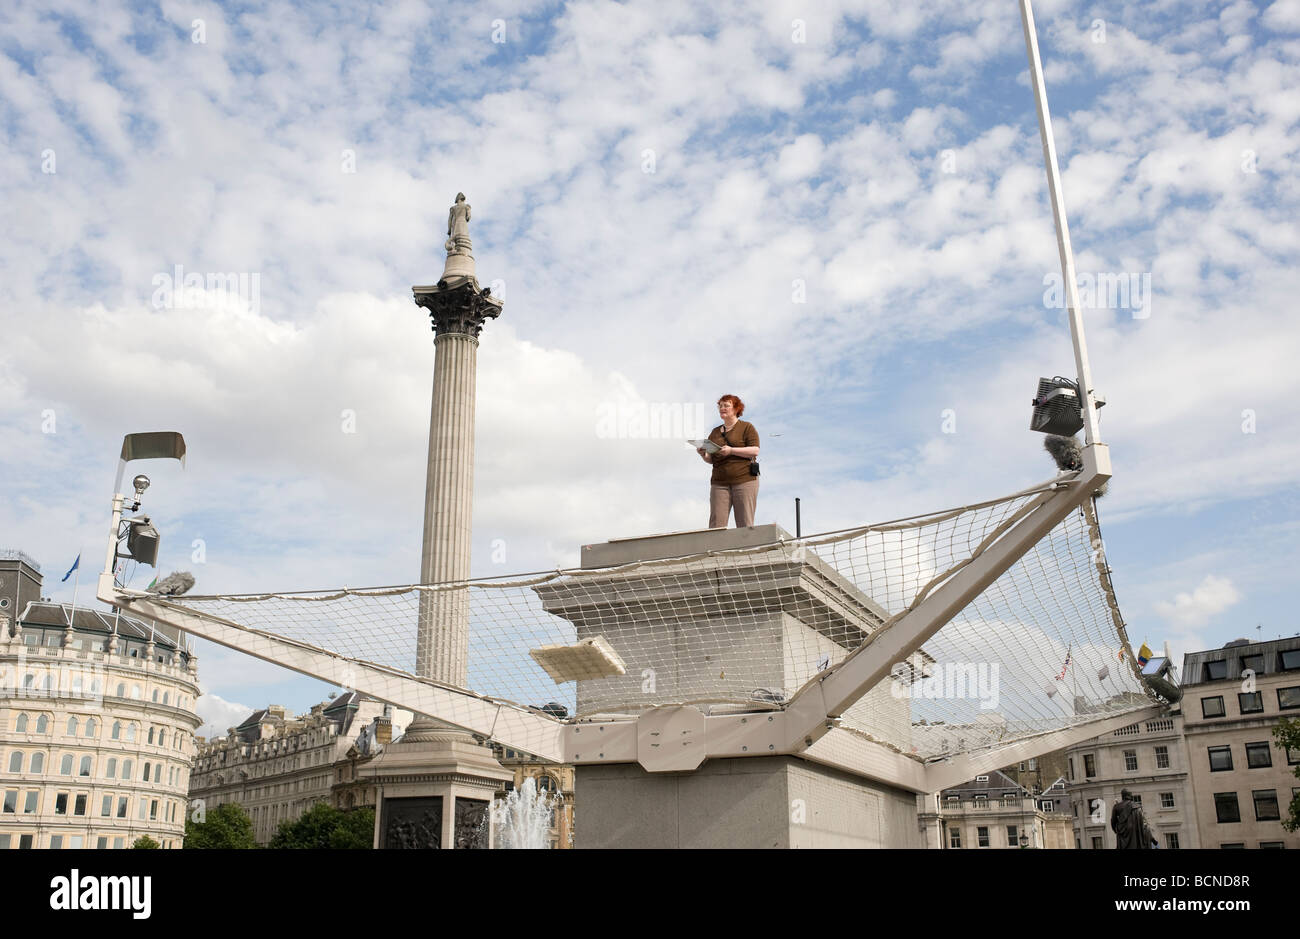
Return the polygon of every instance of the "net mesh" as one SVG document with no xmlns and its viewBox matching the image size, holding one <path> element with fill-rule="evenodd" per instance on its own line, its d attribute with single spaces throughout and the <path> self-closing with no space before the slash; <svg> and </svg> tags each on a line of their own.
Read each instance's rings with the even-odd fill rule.
<svg viewBox="0 0 1300 939">
<path fill-rule="evenodd" d="M 841 661 L 968 562 L 1029 508 L 1047 484 L 1002 499 L 914 518 L 742 549 L 599 568 L 565 570 L 486 581 L 284 594 L 185 596 L 176 605 L 349 658 L 415 674 L 418 622 L 429 622 L 428 607 L 442 603 L 467 620 L 468 650 L 465 691 L 526 706 L 561 705 L 570 718 L 636 712 L 661 704 L 693 704 L 709 712 L 779 708 L 821 670 Z M 1108 574 L 1094 504 L 1089 502 L 1065 519 L 943 628 L 843 715 L 842 725 L 922 760 L 963 753 L 1159 704 L 1138 678 Z M 583 644 L 605 651 L 584 658 L 583 680 L 556 681 L 531 652 Z"/>
</svg>

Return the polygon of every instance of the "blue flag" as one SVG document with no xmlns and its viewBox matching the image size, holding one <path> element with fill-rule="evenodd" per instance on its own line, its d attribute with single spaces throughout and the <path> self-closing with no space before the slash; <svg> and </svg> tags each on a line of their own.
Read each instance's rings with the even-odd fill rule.
<svg viewBox="0 0 1300 939">
<path fill-rule="evenodd" d="M 73 565 L 65 575 L 61 582 L 64 582 L 71 577 L 73 573 L 79 569 L 80 559 L 80 553 L 79 553 Z"/>
</svg>

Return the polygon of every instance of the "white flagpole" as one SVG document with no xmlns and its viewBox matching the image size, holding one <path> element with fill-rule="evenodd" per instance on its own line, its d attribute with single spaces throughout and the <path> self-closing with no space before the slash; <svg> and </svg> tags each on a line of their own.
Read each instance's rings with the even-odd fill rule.
<svg viewBox="0 0 1300 939">
<path fill-rule="evenodd" d="M 1094 392 L 1086 346 L 1072 250 L 1047 97 L 1033 15 L 1029 0 L 1019 0 L 1029 62 L 1030 82 L 1034 91 L 1051 202 L 1055 222 L 1062 273 L 1064 277 L 1075 358 L 1086 446 L 1100 442 Z"/>
<path fill-rule="evenodd" d="M 71 613 L 68 626 L 75 627 L 75 613 L 79 586 L 80 564 L 81 551 L 79 551 L 77 558 L 74 582 L 74 594 L 72 602 Z"/>
</svg>

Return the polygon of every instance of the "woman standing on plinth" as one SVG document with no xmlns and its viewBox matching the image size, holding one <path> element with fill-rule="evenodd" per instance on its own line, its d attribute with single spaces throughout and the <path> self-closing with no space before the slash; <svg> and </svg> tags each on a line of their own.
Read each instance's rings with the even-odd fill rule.
<svg viewBox="0 0 1300 939">
<path fill-rule="evenodd" d="M 759 435 L 751 423 L 740 420 L 745 406 L 739 397 L 729 394 L 721 397 L 717 404 L 722 424 L 711 432 L 708 439 L 720 449 L 710 455 L 703 447 L 696 450 L 705 462 L 713 466 L 710 487 L 710 528 L 726 528 L 733 507 L 737 528 L 753 527 L 759 485 L 757 457 L 759 453 Z"/>
</svg>

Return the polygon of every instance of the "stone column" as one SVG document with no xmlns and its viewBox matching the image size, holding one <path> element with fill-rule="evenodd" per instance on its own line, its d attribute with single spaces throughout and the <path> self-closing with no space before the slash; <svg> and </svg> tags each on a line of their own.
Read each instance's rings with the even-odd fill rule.
<svg viewBox="0 0 1300 939">
<path fill-rule="evenodd" d="M 443 274 L 435 286 L 413 286 L 414 301 L 429 312 L 435 337 L 435 362 L 431 409 L 421 576 L 421 583 L 433 584 L 463 581 L 469 577 L 472 531 L 475 391 L 478 337 L 486 320 L 501 315 L 502 302 L 478 284 L 467 228 L 469 207 L 464 206 L 464 221 L 449 224 L 448 254 Z M 469 597 L 465 589 L 424 592 L 420 600 L 415 669 L 417 675 L 465 687 L 468 651 Z"/>
</svg>

